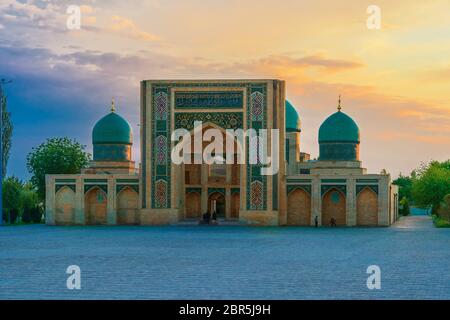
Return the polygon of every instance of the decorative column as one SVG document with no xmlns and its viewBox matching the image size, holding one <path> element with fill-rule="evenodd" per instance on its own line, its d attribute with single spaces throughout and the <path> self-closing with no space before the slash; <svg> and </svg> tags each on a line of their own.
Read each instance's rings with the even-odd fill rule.
<svg viewBox="0 0 450 320">
<path fill-rule="evenodd" d="M 55 223 L 55 179 L 52 177 L 47 176 L 46 179 L 46 211 L 45 217 L 46 219 L 46 224 L 50 225 L 54 225 Z"/>
<path fill-rule="evenodd" d="M 348 178 L 347 181 L 347 185 L 346 212 L 347 210 L 346 218 L 346 222 L 347 226 L 356 226 L 357 221 L 357 211 L 356 190 L 356 182 L 355 178 Z"/>
<path fill-rule="evenodd" d="M 208 165 L 204 164 L 201 164 L 201 183 L 202 187 L 201 198 L 201 206 L 202 214 L 206 212 L 208 209 L 208 189 L 207 185 L 208 181 Z"/>
<path fill-rule="evenodd" d="M 320 180 L 318 176 L 314 176 L 311 181 L 311 202 L 312 208 L 311 213 L 312 213 L 311 217 L 312 221 L 311 220 L 311 225 L 314 225 L 315 223 L 314 221 L 316 216 L 318 217 L 318 221 L 319 225 L 322 225 L 322 221 L 321 206 L 322 198 L 320 184 Z"/>
<path fill-rule="evenodd" d="M 117 224 L 116 203 L 116 193 L 115 182 L 113 176 L 109 176 L 108 178 L 108 182 L 107 191 L 108 189 L 107 198 L 107 224 L 109 225 L 113 225 Z"/>
<path fill-rule="evenodd" d="M 83 180 L 81 176 L 77 176 L 76 178 L 75 205 L 75 224 L 79 224 L 83 225 L 86 224 L 85 209 L 84 205 L 85 201 L 84 188 Z"/>
<path fill-rule="evenodd" d="M 225 218 L 228 219 L 231 217 L 231 188 L 230 188 L 232 181 L 232 165 L 230 164 L 226 164 L 226 186 L 227 186 L 225 190 Z"/>
<path fill-rule="evenodd" d="M 389 186 L 390 176 L 388 175 L 381 175 L 379 181 L 378 205 L 378 225 L 383 226 L 389 226 L 389 199 L 390 193 Z"/>
</svg>

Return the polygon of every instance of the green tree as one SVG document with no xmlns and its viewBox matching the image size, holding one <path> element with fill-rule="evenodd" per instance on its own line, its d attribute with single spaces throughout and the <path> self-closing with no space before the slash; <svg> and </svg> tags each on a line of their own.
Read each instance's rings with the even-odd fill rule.
<svg viewBox="0 0 450 320">
<path fill-rule="evenodd" d="M 6 171 L 10 153 L 12 136 L 13 128 L 10 117 L 11 116 L 7 109 L 7 99 L 5 95 L 0 94 L 1 98 L 0 102 L 2 110 L 2 128 L 1 132 L 2 136 L 2 177 L 6 177 Z"/>
<path fill-rule="evenodd" d="M 3 180 L 2 191 L 3 203 L 3 207 L 4 215 L 3 213 L 4 220 L 10 223 L 14 223 L 19 215 L 21 207 L 21 195 L 23 184 L 18 178 L 14 177 L 9 177 Z"/>
<path fill-rule="evenodd" d="M 450 193 L 450 160 L 448 160 L 443 162 L 433 161 L 427 164 L 422 164 L 420 168 L 417 171 L 417 175 L 413 180 L 412 191 L 412 195 L 415 202 L 418 206 L 425 207 L 432 207 L 432 214 L 437 214 L 440 206 L 445 196 Z"/>
<path fill-rule="evenodd" d="M 410 211 L 409 202 L 408 198 L 404 197 L 400 200 L 399 205 L 400 203 L 400 207 L 401 206 L 399 211 L 401 215 L 406 216 L 410 214 Z"/>
<path fill-rule="evenodd" d="M 38 219 L 33 219 L 33 214 L 37 209 L 41 208 L 39 198 L 36 191 L 33 187 L 31 183 L 27 182 L 23 187 L 21 194 L 21 217 L 23 222 L 28 223 Z M 40 222 L 39 220 L 35 222 Z"/>
<path fill-rule="evenodd" d="M 407 198 L 409 201 L 413 199 L 411 193 L 413 180 L 411 176 L 415 177 L 415 173 L 413 170 L 413 173 L 409 176 L 404 176 L 400 173 L 399 177 L 393 181 L 393 184 L 399 186 L 399 199 Z"/>
<path fill-rule="evenodd" d="M 91 157 L 90 154 L 84 151 L 85 147 L 76 141 L 65 137 L 66 138 L 52 138 L 43 143 L 29 153 L 27 157 L 27 165 L 28 171 L 32 174 L 31 183 L 36 188 L 38 196 L 42 202 L 45 198 L 45 174 L 76 174 L 80 173 L 81 169 L 87 166 Z"/>
<path fill-rule="evenodd" d="M 444 198 L 439 208 L 438 213 L 439 216 L 447 220 L 448 221 L 450 221 L 450 194 L 447 194 Z"/>
</svg>

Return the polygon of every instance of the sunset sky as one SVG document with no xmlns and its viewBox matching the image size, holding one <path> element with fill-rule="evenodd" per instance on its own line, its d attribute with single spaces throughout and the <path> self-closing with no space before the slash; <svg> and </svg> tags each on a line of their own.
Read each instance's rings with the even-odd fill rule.
<svg viewBox="0 0 450 320">
<path fill-rule="evenodd" d="M 139 81 L 146 79 L 173 78 L 274 78 L 287 80 L 287 98 L 296 106 L 302 120 L 302 151 L 318 157 L 317 131 L 322 121 L 336 109 L 338 95 L 342 94 L 343 110 L 358 123 L 361 133 L 361 160 L 370 173 L 378 173 L 384 168 L 395 177 L 401 172 L 407 174 L 423 161 L 450 159 L 450 0 L 373 0 L 321 1 L 280 0 L 276 1 L 258 0 L 138 0 L 130 1 L 108 0 L 0 0 L 0 77 L 14 80 L 6 86 L 14 128 L 13 144 L 8 174 L 29 178 L 26 168 L 26 154 L 49 137 L 64 136 L 75 138 L 92 150 L 90 139 L 92 127 L 98 119 L 109 111 L 111 97 L 115 96 L 118 113 L 126 117 L 134 129 L 134 159 L 139 162 Z M 81 6 L 81 30 L 69 30 L 66 25 L 67 17 L 66 10 L 69 5 Z M 381 10 L 381 30 L 369 30 L 366 25 L 368 5 L 378 5 Z"/>
</svg>

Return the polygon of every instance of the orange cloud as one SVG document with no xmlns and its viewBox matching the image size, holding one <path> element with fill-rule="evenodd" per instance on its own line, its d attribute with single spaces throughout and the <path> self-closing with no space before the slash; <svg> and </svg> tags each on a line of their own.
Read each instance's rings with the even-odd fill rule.
<svg viewBox="0 0 450 320">
<path fill-rule="evenodd" d="M 137 39 L 147 41 L 155 41 L 159 40 L 159 37 L 155 35 L 140 29 L 137 26 L 133 21 L 124 17 L 118 16 L 116 15 L 112 17 L 113 24 L 110 25 L 110 30 L 121 33 L 126 36 Z"/>
</svg>

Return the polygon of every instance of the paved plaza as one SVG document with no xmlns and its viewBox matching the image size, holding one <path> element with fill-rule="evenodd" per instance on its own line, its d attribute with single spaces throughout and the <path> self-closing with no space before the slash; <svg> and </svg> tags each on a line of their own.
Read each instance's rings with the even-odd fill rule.
<svg viewBox="0 0 450 320">
<path fill-rule="evenodd" d="M 413 216 L 402 219 L 391 228 L 317 228 L 273 227 L 256 228 L 233 226 L 109 227 L 60 227 L 41 225 L 0 227 L 0 299 L 300 299 L 450 299 L 450 229 L 437 229 L 432 227 L 431 218 L 423 216 Z M 66 286 L 66 267 L 77 264 L 81 269 L 81 290 L 68 290 Z M 381 290 L 369 290 L 366 285 L 367 269 L 371 264 L 381 267 Z"/>
</svg>

